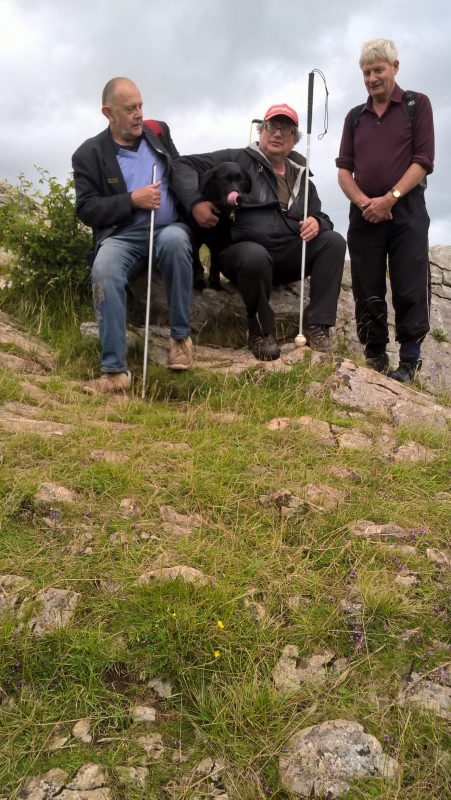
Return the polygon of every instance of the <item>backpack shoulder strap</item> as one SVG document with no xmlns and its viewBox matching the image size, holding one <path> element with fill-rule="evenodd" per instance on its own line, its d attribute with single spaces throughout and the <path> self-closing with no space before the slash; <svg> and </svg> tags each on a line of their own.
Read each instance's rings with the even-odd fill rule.
<svg viewBox="0 0 451 800">
<path fill-rule="evenodd" d="M 143 120 L 143 124 L 147 127 L 160 139 L 161 139 L 163 133 L 163 129 L 158 121 L 150 119 L 146 119 L 148 120 Z"/>
<path fill-rule="evenodd" d="M 406 90 L 403 96 L 403 100 L 408 114 L 412 121 L 415 117 L 416 113 L 416 109 L 417 93 L 411 90 Z"/>
<path fill-rule="evenodd" d="M 360 121 L 360 118 L 366 105 L 366 103 L 356 106 L 351 109 L 351 116 L 352 130 L 353 134 Z"/>
</svg>

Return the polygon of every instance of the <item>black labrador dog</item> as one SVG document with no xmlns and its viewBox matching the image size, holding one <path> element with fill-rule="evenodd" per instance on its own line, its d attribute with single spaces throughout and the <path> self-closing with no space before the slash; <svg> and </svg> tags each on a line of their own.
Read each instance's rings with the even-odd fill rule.
<svg viewBox="0 0 451 800">
<path fill-rule="evenodd" d="M 201 240 L 209 247 L 211 260 L 209 279 L 209 286 L 217 290 L 221 289 L 219 263 L 219 252 L 226 245 L 229 238 L 230 225 L 233 221 L 235 212 L 241 204 L 244 196 L 250 193 L 252 187 L 250 175 L 237 162 L 223 162 L 203 173 L 200 182 L 200 189 L 205 199 L 213 203 L 219 211 L 218 218 L 218 224 L 212 229 L 202 229 Z"/>
</svg>

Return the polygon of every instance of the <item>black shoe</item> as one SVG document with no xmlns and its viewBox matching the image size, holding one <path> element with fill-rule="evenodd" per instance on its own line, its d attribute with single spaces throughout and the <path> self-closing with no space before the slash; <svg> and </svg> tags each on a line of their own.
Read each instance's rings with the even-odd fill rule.
<svg viewBox="0 0 451 800">
<path fill-rule="evenodd" d="M 264 361 L 270 361 L 278 359 L 280 357 L 281 351 L 272 335 L 262 336 L 264 335 L 255 335 L 249 334 L 249 346 L 256 359 Z"/>
<path fill-rule="evenodd" d="M 388 372 L 388 377 L 402 383 L 412 383 L 420 370 L 422 365 L 422 359 L 411 361 L 405 361 L 401 360 L 396 370 Z"/>
<path fill-rule="evenodd" d="M 371 369 L 385 375 L 388 373 L 389 367 L 389 359 L 387 353 L 382 353 L 375 356 L 366 356 L 366 366 Z"/>
<path fill-rule="evenodd" d="M 303 327 L 303 333 L 307 341 L 307 344 L 311 349 L 322 352 L 329 352 L 333 346 L 331 339 L 330 340 L 329 326 L 318 324 L 313 324 L 308 326 Z"/>
</svg>

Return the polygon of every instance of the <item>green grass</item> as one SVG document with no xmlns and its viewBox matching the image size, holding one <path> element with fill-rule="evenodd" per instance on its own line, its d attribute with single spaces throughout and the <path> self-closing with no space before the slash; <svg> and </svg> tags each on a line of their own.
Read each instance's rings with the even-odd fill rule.
<svg viewBox="0 0 451 800">
<path fill-rule="evenodd" d="M 16 798 L 25 778 L 59 766 L 72 774 L 86 761 L 103 763 L 117 799 L 206 797 L 206 784 L 195 786 L 188 776 L 204 756 L 225 759 L 230 798 L 249 799 L 267 797 L 289 800 L 278 778 L 277 760 L 290 734 L 304 727 L 336 717 L 358 721 L 400 760 L 403 776 L 395 786 L 372 779 L 352 786 L 346 800 L 444 800 L 448 795 L 445 722 L 434 715 L 399 707 L 396 700 L 404 677 L 412 670 L 427 673 L 449 660 L 449 653 L 436 643 L 447 640 L 447 575 L 426 559 L 426 547 L 446 548 L 450 506 L 436 495 L 449 487 L 449 440 L 445 432 L 405 429 L 395 431 L 398 445 L 414 439 L 435 451 L 433 463 L 391 464 L 375 450 L 342 450 L 326 446 L 310 432 L 293 427 L 271 433 L 264 424 L 274 417 L 307 415 L 376 435 L 380 422 L 376 417 L 350 418 L 323 393 L 319 399 L 305 395 L 311 381 L 324 381 L 333 367 L 306 362 L 284 374 L 249 373 L 233 378 L 196 371 L 176 376 L 159 367 L 150 367 L 148 396 L 144 402 L 137 396 L 118 402 L 84 396 L 70 380 L 86 377 L 96 366 L 96 346 L 78 339 L 76 316 L 71 313 L 64 334 L 56 321 L 41 315 L 40 333 L 58 348 L 58 368 L 42 387 L 54 404 L 38 401 L 40 417 L 73 425 L 69 435 L 48 438 L 0 429 L 1 449 L 0 506 L 1 574 L 17 574 L 30 580 L 20 619 L 15 611 L 0 615 L 0 795 Z M 306 685 L 288 696 L 274 690 L 272 670 L 286 644 L 296 644 L 302 657 L 325 647 L 350 660 L 343 679 L 330 678 L 324 687 Z M 34 594 L 47 586 L 75 590 L 81 596 L 70 626 L 35 640 L 25 625 L 35 611 Z M 345 493 L 344 503 L 329 513 L 303 507 L 289 520 L 259 503 L 259 496 L 282 486 L 301 496 L 306 483 L 326 484 Z M 410 530 L 416 553 L 409 556 L 351 536 L 347 525 L 358 519 L 397 523 Z M 126 789 L 118 780 L 116 767 L 140 764 L 143 754 L 135 740 L 140 734 L 161 733 L 166 750 L 162 758 L 152 763 L 146 790 Z M 168 581 L 139 586 L 136 581 L 144 571 L 176 563 L 196 567 L 212 578 L 211 585 L 199 587 Z M 72 738 L 64 749 L 49 753 L 48 742 L 58 725 L 68 735 L 76 719 L 91 716 L 94 744 L 86 745 Z M 166 533 L 158 509 L 166 503 L 181 513 L 199 513 L 205 521 L 185 536 Z M 42 481 L 58 482 L 78 493 L 73 504 L 38 503 L 34 496 Z M 0 372 L 0 402 L 36 402 L 21 385 L 21 376 Z M 363 604 L 360 639 L 357 643 L 339 601 L 357 595 Z M 157 706 L 157 724 L 132 725 L 129 708 L 142 701 Z M 147 682 L 156 676 L 171 679 L 175 695 L 167 701 L 153 697 Z M 393 583 L 402 561 L 421 578 L 418 588 L 406 589 Z M 363 481 L 354 484 L 330 473 L 331 466 L 359 468 Z M 91 452 L 101 448 L 128 456 L 122 464 L 93 460 Z M 119 502 L 127 496 L 137 502 L 139 517 L 125 520 Z M 89 533 L 92 552 L 84 555 L 76 545 Z M 180 740 L 188 761 L 172 762 Z M 240 415 L 228 423 L 215 416 L 220 410 Z M 264 605 L 265 617 L 258 621 L 252 602 Z M 137 375 L 141 356 L 138 348 L 131 356 Z M 185 449 L 167 449 L 165 443 L 186 445 Z M 122 534 L 124 544 L 115 543 L 113 534 Z M 297 608 L 289 598 L 302 597 Z M 404 641 L 405 631 L 418 631 Z"/>
</svg>

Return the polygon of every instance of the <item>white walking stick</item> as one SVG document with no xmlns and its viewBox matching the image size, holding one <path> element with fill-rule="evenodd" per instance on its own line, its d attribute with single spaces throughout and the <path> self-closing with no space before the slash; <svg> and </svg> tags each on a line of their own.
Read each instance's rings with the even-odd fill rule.
<svg viewBox="0 0 451 800">
<path fill-rule="evenodd" d="M 154 228 L 155 214 L 155 209 L 152 209 L 150 216 L 149 254 L 148 257 L 148 272 L 147 295 L 146 306 L 145 329 L 144 354 L 142 392 L 142 399 L 144 399 L 145 395 L 147 375 L 148 355 L 149 326 L 151 294 L 152 267 L 153 251 Z M 156 180 L 156 172 L 157 166 L 154 162 L 152 170 L 152 184 L 154 184 Z"/>
<path fill-rule="evenodd" d="M 305 177 L 304 208 L 304 221 L 307 219 L 308 207 L 309 171 L 310 159 L 310 141 L 312 122 L 313 88 L 314 84 L 314 72 L 309 72 L 308 89 L 307 135 L 307 149 L 306 154 Z M 294 340 L 295 347 L 304 347 L 306 344 L 306 338 L 302 333 L 303 324 L 304 288 L 305 276 L 306 242 L 303 238 L 302 243 L 301 266 L 300 291 L 299 333 Z"/>
</svg>

